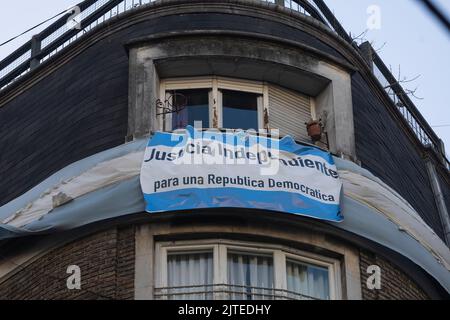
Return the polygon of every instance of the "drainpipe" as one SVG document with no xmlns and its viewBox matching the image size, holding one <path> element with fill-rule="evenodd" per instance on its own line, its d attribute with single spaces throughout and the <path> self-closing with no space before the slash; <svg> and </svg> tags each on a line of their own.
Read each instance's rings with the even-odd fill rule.
<svg viewBox="0 0 450 320">
<path fill-rule="evenodd" d="M 440 218 L 444 231 L 444 238 L 447 245 L 450 246 L 450 219 L 449 215 L 444 198 L 435 167 L 431 159 L 427 155 L 425 162 L 432 189 L 437 207 Z"/>
</svg>

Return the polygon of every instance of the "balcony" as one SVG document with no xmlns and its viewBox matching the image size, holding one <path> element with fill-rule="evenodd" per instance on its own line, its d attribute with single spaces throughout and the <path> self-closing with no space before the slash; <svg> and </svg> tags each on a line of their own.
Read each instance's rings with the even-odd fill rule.
<svg viewBox="0 0 450 320">
<path fill-rule="evenodd" d="M 221 284 L 214 284 L 212 285 L 190 286 L 184 286 L 160 288 L 155 288 L 154 296 L 156 300 L 230 300 L 320 300 L 322 299 L 312 297 L 291 291 L 279 289 L 267 288 Z"/>
</svg>

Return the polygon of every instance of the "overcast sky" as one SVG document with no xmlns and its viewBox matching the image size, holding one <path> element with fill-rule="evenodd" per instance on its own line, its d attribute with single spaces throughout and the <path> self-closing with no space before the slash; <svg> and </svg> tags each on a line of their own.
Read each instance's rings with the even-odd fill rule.
<svg viewBox="0 0 450 320">
<path fill-rule="evenodd" d="M 368 32 L 366 38 L 374 42 L 376 49 L 386 43 L 379 54 L 388 66 L 391 65 L 393 70 L 398 70 L 401 65 L 402 75 L 411 79 L 420 74 L 420 79 L 406 85 L 410 90 L 418 87 L 417 95 L 424 100 L 413 100 L 424 116 L 432 126 L 450 125 L 450 36 L 416 0 L 325 0 L 346 29 L 356 35 L 367 29 L 368 7 L 376 4 L 381 10 L 380 29 L 375 29 Z M 81 1 L 74 0 L 45 0 L 29 1 L 3 1 L 0 13 L 0 43 L 14 36 L 32 26 Z M 31 37 L 31 33 L 11 43 L 0 48 L 0 60 L 6 56 Z M 447 154 L 450 154 L 450 126 L 433 128 L 436 132 L 446 143 Z M 437 1 L 446 12 L 450 13 L 450 0 Z"/>
<path fill-rule="evenodd" d="M 359 35 L 367 29 L 368 7 L 376 4 L 381 10 L 381 28 L 368 31 L 366 38 L 370 41 L 374 41 L 374 48 L 380 48 L 385 44 L 379 53 L 385 64 L 392 67 L 396 74 L 400 65 L 402 76 L 411 79 L 419 75 L 418 80 L 403 85 L 407 88 L 413 90 L 417 87 L 416 95 L 424 100 L 412 99 L 431 126 L 450 125 L 450 33 L 446 32 L 441 26 L 424 8 L 417 0 L 325 0 L 328 5 L 347 31 L 351 31 L 355 35 Z M 450 126 L 445 127 L 433 127 L 434 130 L 446 144 L 446 153 L 450 155 Z M 450 0 L 434 0 L 444 12 L 450 13 Z"/>
</svg>

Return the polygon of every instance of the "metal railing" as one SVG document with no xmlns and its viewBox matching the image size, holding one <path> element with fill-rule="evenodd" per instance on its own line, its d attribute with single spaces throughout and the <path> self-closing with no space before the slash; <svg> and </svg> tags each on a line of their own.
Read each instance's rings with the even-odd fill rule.
<svg viewBox="0 0 450 320">
<path fill-rule="evenodd" d="M 116 17 L 122 13 L 150 3 L 156 0 L 86 0 L 77 5 L 80 9 L 80 14 L 76 17 L 76 21 L 79 22 L 80 28 L 70 28 L 68 24 L 68 19 L 72 16 L 72 12 L 68 12 L 55 22 L 46 28 L 7 57 L 0 62 L 0 90 L 4 89 L 13 83 L 22 76 L 32 70 L 51 57 L 80 38 L 84 36 L 98 26 L 111 19 Z"/>
<path fill-rule="evenodd" d="M 439 156 L 447 170 L 450 170 L 450 162 L 446 155 L 444 146 L 442 141 L 437 135 L 419 111 L 399 82 L 387 67 L 374 49 L 370 44 L 370 48 L 373 60 L 373 71 L 375 76 L 390 98 L 398 111 L 406 122 L 408 126 L 423 146 L 427 148 L 431 148 Z M 362 56 L 364 56 L 358 45 L 345 30 L 330 10 L 326 5 L 323 0 L 312 0 L 325 18 L 328 26 L 337 34 L 348 43 Z"/>
<path fill-rule="evenodd" d="M 224 284 L 210 284 L 208 285 L 201 285 L 183 286 L 159 288 L 155 288 L 154 293 L 154 298 L 157 300 L 214 300 L 212 299 L 221 300 L 320 300 L 320 299 L 296 292 L 282 289 L 267 288 Z"/>
<path fill-rule="evenodd" d="M 421 143 L 425 146 L 429 146 L 435 150 L 435 152 L 441 153 L 440 140 L 409 98 L 408 95 L 401 86 L 398 81 L 384 63 L 375 51 L 372 48 L 374 60 L 374 74 L 398 110 L 402 115 Z"/>
<path fill-rule="evenodd" d="M 69 28 L 67 22 L 72 13 L 67 13 L 12 53 L 0 62 L 0 92 L 45 61 L 87 34 L 100 25 L 124 13 L 149 4 L 157 0 L 86 0 L 77 5 L 80 9 L 79 21 L 80 29 Z M 422 144 L 426 147 L 430 146 L 446 161 L 448 170 L 450 167 L 450 163 L 446 158 L 441 141 L 408 97 L 398 82 L 375 52 L 374 57 L 375 72 L 379 79 L 389 84 L 389 89 L 388 93 L 399 112 Z M 265 2 L 283 6 L 288 9 L 311 17 L 323 23 L 352 46 L 358 52 L 359 48 L 326 5 L 323 0 L 259 0 Z"/>
<path fill-rule="evenodd" d="M 43 62 L 47 60 L 60 51 L 88 33 L 95 28 L 103 23 L 124 13 L 149 4 L 157 0 L 86 0 L 77 5 L 80 9 L 80 15 L 76 18 L 80 25 L 81 29 L 70 28 L 67 22 L 72 13 L 68 13 L 46 28 L 7 57 L 0 62 L 0 90 L 4 89 L 13 83 L 22 76 L 35 68 Z M 326 23 L 318 10 L 307 0 L 261 0 L 261 1 L 285 6 L 290 9 L 312 17 Z"/>
</svg>

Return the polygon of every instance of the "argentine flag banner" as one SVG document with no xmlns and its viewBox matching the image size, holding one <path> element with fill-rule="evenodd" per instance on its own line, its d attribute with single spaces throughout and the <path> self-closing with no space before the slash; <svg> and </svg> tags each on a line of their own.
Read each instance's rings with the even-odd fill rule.
<svg viewBox="0 0 450 320">
<path fill-rule="evenodd" d="M 146 211 L 151 213 L 212 208 L 245 208 L 284 212 L 325 220 L 339 222 L 343 220 L 340 208 L 340 200 L 342 185 L 332 155 L 315 147 L 297 144 L 291 137 L 284 137 L 282 140 L 259 135 L 254 132 L 236 131 L 229 132 L 213 131 L 203 131 L 189 126 L 184 130 L 173 133 L 156 132 L 147 145 L 141 170 L 141 187 L 146 201 Z"/>
</svg>

